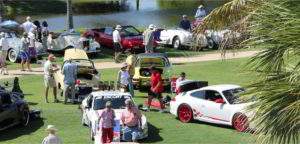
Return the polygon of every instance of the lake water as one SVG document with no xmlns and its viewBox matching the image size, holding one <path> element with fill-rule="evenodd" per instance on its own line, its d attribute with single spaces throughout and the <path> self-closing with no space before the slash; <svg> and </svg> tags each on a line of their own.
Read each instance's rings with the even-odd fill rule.
<svg viewBox="0 0 300 144">
<path fill-rule="evenodd" d="M 190 20 L 192 19 L 198 6 L 201 4 L 204 5 L 205 9 L 209 12 L 213 9 L 225 3 L 225 1 L 221 0 L 165 0 L 139 0 L 139 7 L 137 7 L 137 0 L 127 0 L 128 9 L 125 11 L 104 13 L 90 14 L 74 14 L 74 24 L 75 28 L 90 28 L 106 26 L 113 26 L 117 24 L 124 25 L 132 25 L 138 27 L 145 27 L 150 24 L 154 24 L 160 27 L 176 27 L 183 14 L 189 15 Z M 50 30 L 54 31 L 66 29 L 66 14 L 60 14 L 58 15 L 40 15 L 32 16 L 33 19 L 37 19 L 41 21 L 45 20 L 48 22 Z"/>
</svg>

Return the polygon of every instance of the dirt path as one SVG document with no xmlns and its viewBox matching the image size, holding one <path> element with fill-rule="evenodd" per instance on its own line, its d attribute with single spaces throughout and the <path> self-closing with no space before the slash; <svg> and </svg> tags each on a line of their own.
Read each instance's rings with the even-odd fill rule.
<svg viewBox="0 0 300 144">
<path fill-rule="evenodd" d="M 173 63 L 188 63 L 195 62 L 208 61 L 226 59 L 231 59 L 249 57 L 253 56 L 259 51 L 244 51 L 242 52 L 234 52 L 236 53 L 230 52 L 226 53 L 226 58 L 222 57 L 220 53 L 217 53 L 207 54 L 199 56 L 185 57 L 169 58 L 172 64 Z M 9 75 L 0 75 L 0 80 L 3 79 L 11 78 L 16 77 L 30 75 L 42 75 L 43 73 L 43 68 L 41 67 L 37 68 L 33 68 L 33 72 L 25 72 L 18 70 L 11 70 L 9 71 Z M 95 63 L 95 65 L 96 69 L 100 69 L 117 68 L 121 66 L 121 63 L 107 62 L 98 62 L 100 63 Z"/>
</svg>

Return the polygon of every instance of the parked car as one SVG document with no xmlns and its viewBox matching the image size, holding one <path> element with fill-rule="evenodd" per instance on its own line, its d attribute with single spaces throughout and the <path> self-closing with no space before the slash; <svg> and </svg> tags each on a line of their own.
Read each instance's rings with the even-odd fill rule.
<svg viewBox="0 0 300 144">
<path fill-rule="evenodd" d="M 171 64 L 166 54 L 158 53 L 145 53 L 141 54 L 137 54 L 134 63 L 133 61 L 134 70 L 134 74 L 130 74 L 133 75 L 133 79 L 132 79 L 134 87 L 137 89 L 143 87 L 150 87 L 150 78 L 151 76 L 150 67 L 153 66 L 155 67 L 161 72 L 163 81 L 164 81 L 164 85 L 165 87 L 169 87 L 170 86 L 171 70 Z"/>
<path fill-rule="evenodd" d="M 56 84 L 59 89 L 64 89 L 64 76 L 61 71 L 64 65 L 66 60 L 72 60 L 70 61 L 77 65 L 77 71 L 76 90 L 76 95 L 77 101 L 81 101 L 87 95 L 92 92 L 93 88 L 93 87 L 97 87 L 100 80 L 100 75 L 98 71 L 96 69 L 94 65 L 93 61 L 89 60 L 87 55 L 85 51 L 81 49 L 77 49 L 73 48 L 75 49 L 68 49 L 65 51 L 64 58 L 64 62 L 60 69 L 58 71 L 54 72 L 54 77 Z"/>
<path fill-rule="evenodd" d="M 1 88 L 0 91 L 0 130 L 3 130 L 13 126 L 16 125 L 20 124 L 24 126 L 27 126 L 29 122 L 30 118 L 30 112 L 28 103 L 21 98 L 21 94 L 16 93 L 12 93 L 7 91 L 3 88 Z"/>
<path fill-rule="evenodd" d="M 121 122 L 120 120 L 122 111 L 126 108 L 125 103 L 126 99 L 130 99 L 133 101 L 132 97 L 129 93 L 125 93 L 118 91 L 95 91 L 97 92 L 93 92 L 87 97 L 83 100 L 81 106 L 80 105 L 82 112 L 82 123 L 83 125 L 87 125 L 90 129 L 90 136 L 92 140 L 97 140 L 97 138 L 100 138 L 99 134 L 101 129 L 98 129 L 99 111 L 105 108 L 105 104 L 108 100 L 112 102 L 112 108 L 114 109 L 116 117 L 115 118 L 116 124 L 120 124 L 115 126 L 115 127 L 119 127 L 118 131 L 119 130 L 121 129 Z M 143 139 L 148 137 L 148 129 L 147 120 L 145 116 L 146 115 L 142 115 L 142 130 L 143 132 L 141 137 L 138 138 Z M 114 141 L 119 141 L 122 134 L 123 133 L 119 131 L 119 135 L 115 130 Z"/>
<path fill-rule="evenodd" d="M 63 53 L 66 49 L 73 48 L 82 49 L 86 51 L 86 53 L 96 53 L 100 51 L 100 44 L 97 42 L 92 38 L 81 37 L 80 33 L 74 32 L 65 32 L 63 33 L 56 33 L 58 34 L 52 33 L 50 34 L 47 41 L 48 49 L 49 52 L 56 53 Z"/>
<path fill-rule="evenodd" d="M 178 49 L 182 48 L 184 46 L 189 47 L 193 46 L 193 34 L 190 32 L 180 28 L 173 28 L 171 29 L 157 29 L 156 32 L 160 34 L 158 34 L 160 39 L 158 42 L 160 44 L 167 45 L 171 45 L 174 47 L 172 48 Z"/>
<path fill-rule="evenodd" d="M 121 44 L 124 51 L 133 49 L 136 51 L 144 51 L 143 36 L 141 32 L 139 30 L 132 26 L 128 25 L 129 26 L 122 26 L 122 29 L 120 33 L 121 37 Z M 112 27 L 106 27 L 102 28 L 97 28 L 86 31 L 84 34 L 87 37 L 94 37 L 96 41 L 100 43 L 101 45 L 112 49 L 113 47 L 113 39 L 112 34 L 114 30 L 114 28 Z M 156 42 L 155 45 L 156 47 Z"/>
<path fill-rule="evenodd" d="M 20 55 L 20 50 L 22 45 L 21 38 L 15 31 L 6 29 L 0 28 L 0 32 L 4 32 L 5 33 L 5 37 L 8 39 L 9 47 L 7 55 L 7 59 L 12 62 L 16 62 L 21 59 Z M 35 44 L 38 58 L 42 57 L 42 56 L 47 54 L 45 49 L 43 48 L 42 43 L 36 41 Z"/>
<path fill-rule="evenodd" d="M 180 121 L 186 123 L 194 120 L 192 119 L 217 124 L 233 126 L 236 130 L 241 132 L 246 131 L 250 127 L 249 122 L 249 118 L 253 117 L 253 113 L 245 111 L 245 108 L 251 104 L 251 102 L 244 101 L 238 96 L 245 91 L 241 86 L 235 85 L 215 85 L 209 86 L 179 94 L 171 100 L 170 105 L 170 113 L 178 117 Z"/>
</svg>

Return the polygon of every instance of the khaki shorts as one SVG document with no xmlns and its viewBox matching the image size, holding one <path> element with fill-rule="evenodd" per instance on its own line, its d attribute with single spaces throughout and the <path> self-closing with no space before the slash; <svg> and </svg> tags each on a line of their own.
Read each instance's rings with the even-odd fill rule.
<svg viewBox="0 0 300 144">
<path fill-rule="evenodd" d="M 53 77 L 45 76 L 44 77 L 44 81 L 45 87 L 52 87 L 50 88 L 56 87 L 56 85 L 55 81 Z"/>
<path fill-rule="evenodd" d="M 6 50 L 4 51 L 0 51 L 1 55 L 0 58 L 3 60 L 0 60 L 1 62 L 5 64 L 7 55 L 7 51 Z"/>
</svg>

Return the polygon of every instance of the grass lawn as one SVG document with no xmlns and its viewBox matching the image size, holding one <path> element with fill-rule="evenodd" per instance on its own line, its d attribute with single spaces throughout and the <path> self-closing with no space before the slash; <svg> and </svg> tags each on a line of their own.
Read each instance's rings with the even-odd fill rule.
<svg viewBox="0 0 300 144">
<path fill-rule="evenodd" d="M 41 143 L 42 139 L 46 135 L 45 128 L 48 124 L 56 125 L 59 130 L 58 134 L 62 139 L 64 143 L 71 144 L 83 144 L 92 143 L 89 139 L 89 129 L 80 125 L 81 115 L 77 105 L 64 105 L 60 103 L 56 104 L 52 103 L 48 104 L 44 103 L 43 94 L 44 89 L 43 86 L 42 76 L 25 76 L 27 77 L 20 77 L 21 87 L 26 94 L 26 99 L 30 104 L 32 108 L 37 108 L 42 110 L 42 115 L 43 119 L 34 121 L 27 127 L 14 127 L 0 132 L 0 144 L 8 144 L 31 143 L 29 144 Z M 147 112 L 149 113 L 144 113 L 148 119 L 149 125 L 149 138 L 142 143 L 190 143 L 213 144 L 227 143 L 228 144 L 240 144 L 253 143 L 254 140 L 253 135 L 246 133 L 240 133 L 229 127 L 221 126 L 198 122 L 187 123 L 187 124 L 182 123 L 173 116 L 166 113 L 162 114 L 157 112 Z M 187 73 L 187 77 L 190 79 L 207 80 L 211 84 L 231 83 L 234 84 L 247 85 L 256 76 L 253 74 L 243 74 L 242 71 L 241 66 L 248 59 L 234 59 L 236 60 L 214 61 L 176 65 L 174 67 L 174 75 L 184 71 Z M 118 69 L 107 69 L 101 71 L 103 80 L 115 80 Z M 136 91 L 137 94 L 134 100 L 138 103 L 143 103 L 147 94 Z M 51 96 L 50 103 L 52 100 Z"/>
</svg>

